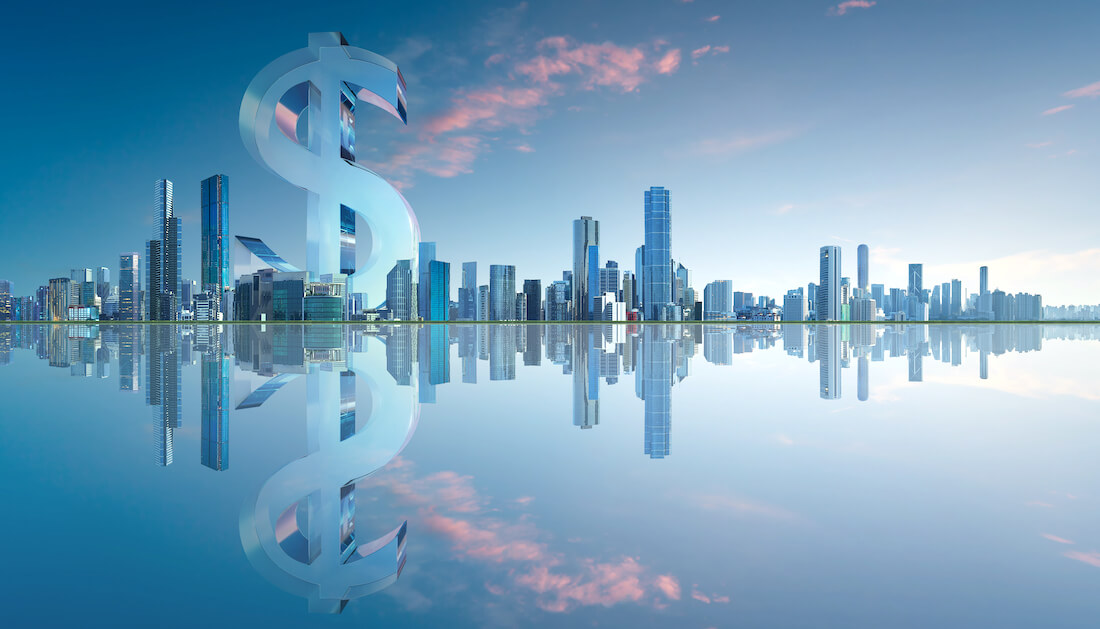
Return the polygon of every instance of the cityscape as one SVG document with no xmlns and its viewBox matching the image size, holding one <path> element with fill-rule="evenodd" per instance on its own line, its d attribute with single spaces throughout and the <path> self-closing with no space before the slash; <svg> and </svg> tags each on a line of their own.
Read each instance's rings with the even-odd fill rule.
<svg viewBox="0 0 1100 629">
<path fill-rule="evenodd" d="M 672 257 L 672 193 L 661 186 L 644 191 L 643 218 L 647 240 L 634 251 L 633 271 L 600 253 L 600 221 L 587 215 L 572 221 L 572 264 L 558 280 L 518 279 L 516 265 L 490 264 L 487 284 L 479 284 L 478 261 L 463 262 L 457 291 L 452 290 L 451 263 L 437 257 L 437 242 L 420 242 L 416 259 L 399 260 L 386 275 L 384 299 L 377 303 L 367 294 L 350 292 L 349 276 L 355 272 L 355 218 L 347 211 L 341 221 L 341 242 L 353 244 L 351 254 L 341 257 L 342 273 L 314 277 L 283 259 L 258 238 L 229 234 L 229 177 L 220 174 L 201 181 L 201 281 L 183 278 L 182 261 L 187 249 L 174 208 L 173 181 L 155 181 L 153 211 L 154 232 L 142 251 L 121 253 L 113 276 L 111 267 L 72 269 L 68 277 L 51 278 L 29 295 L 19 295 L 10 281 L 0 279 L 0 321 L 210 322 L 215 321 L 392 321 L 396 322 L 615 321 L 675 322 L 680 321 L 944 321 L 973 322 L 1100 320 L 1100 305 L 1044 305 L 1042 295 L 991 288 L 988 265 L 977 268 L 978 291 L 966 291 L 961 278 L 926 283 L 922 263 L 909 264 L 906 287 L 889 287 L 872 281 L 873 261 L 867 244 L 856 247 L 856 282 L 843 274 L 841 246 L 821 246 L 818 280 L 775 297 L 736 291 L 732 280 L 714 280 L 697 292 L 690 269 Z"/>
</svg>

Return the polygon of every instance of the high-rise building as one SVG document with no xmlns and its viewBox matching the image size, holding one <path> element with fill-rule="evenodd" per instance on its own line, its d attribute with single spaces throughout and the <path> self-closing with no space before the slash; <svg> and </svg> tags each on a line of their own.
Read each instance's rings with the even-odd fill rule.
<svg viewBox="0 0 1100 629">
<path fill-rule="evenodd" d="M 818 321 L 841 321 L 840 284 L 841 262 L 841 248 L 837 246 L 823 246 L 820 250 L 820 271 L 819 284 L 816 289 L 816 316 Z"/>
<path fill-rule="evenodd" d="M 230 239 L 228 227 L 229 195 L 228 176 L 219 174 L 203 180 L 200 186 L 201 216 L 201 269 L 200 284 L 201 290 L 220 300 L 225 290 L 232 286 L 230 266 Z"/>
<path fill-rule="evenodd" d="M 704 286 L 704 293 L 703 320 L 710 320 L 730 318 L 734 314 L 732 280 L 716 280 Z"/>
<path fill-rule="evenodd" d="M 642 245 L 637 248 L 635 254 L 635 264 L 634 305 L 640 312 L 644 312 L 643 296 L 644 286 L 645 247 Z"/>
<path fill-rule="evenodd" d="M 110 279 L 110 273 L 108 267 L 99 267 L 97 274 L 96 289 L 96 294 L 102 300 L 106 300 L 110 294 L 111 290 Z"/>
<path fill-rule="evenodd" d="M 146 290 L 146 311 L 150 320 L 178 320 L 178 308 L 181 291 L 181 232 L 179 222 L 174 212 L 172 181 L 162 179 L 155 182 L 154 191 L 154 226 L 152 239 L 147 242 L 146 255 L 147 267 Z"/>
<path fill-rule="evenodd" d="M 430 298 L 429 300 L 430 282 L 430 262 L 436 259 L 436 242 L 419 242 L 418 269 L 418 275 L 419 277 L 417 286 L 418 298 L 418 314 L 421 319 L 429 320 Z"/>
<path fill-rule="evenodd" d="M 572 301 L 574 312 L 572 318 L 576 320 L 586 320 L 590 318 L 589 311 L 591 294 L 595 292 L 597 287 L 589 287 L 590 270 L 589 266 L 590 262 L 589 253 L 590 247 L 599 245 L 599 221 L 587 216 L 583 216 L 573 221 L 573 242 Z"/>
<path fill-rule="evenodd" d="M 670 192 L 662 187 L 651 187 L 644 195 L 644 224 L 645 234 L 643 275 L 642 279 L 644 312 L 646 320 L 661 320 L 665 318 L 665 310 L 669 304 L 673 303 L 673 290 L 671 256 L 671 231 Z"/>
<path fill-rule="evenodd" d="M 417 292 L 414 280 L 411 260 L 398 260 L 387 276 L 386 304 L 391 314 L 392 319 L 398 321 L 412 321 L 417 319 Z"/>
<path fill-rule="evenodd" d="M 461 319 L 468 320 L 475 320 L 477 317 L 477 262 L 464 262 L 462 265 L 462 282 L 459 292 L 459 315 Z"/>
<path fill-rule="evenodd" d="M 923 287 L 923 265 L 918 263 L 908 265 L 908 282 L 906 316 L 907 320 L 916 321 L 927 320 L 927 302 Z"/>
<path fill-rule="evenodd" d="M 624 271 L 622 275 L 622 297 L 627 310 L 632 310 L 638 307 L 636 299 L 636 282 L 634 274 L 629 271 Z"/>
<path fill-rule="evenodd" d="M 957 279 L 953 279 L 951 283 L 950 317 L 956 319 L 960 317 L 962 313 L 962 306 L 963 300 L 962 289 L 962 285 L 961 281 Z"/>
<path fill-rule="evenodd" d="M 524 280 L 523 287 L 523 292 L 526 309 L 525 311 L 527 320 L 543 320 L 542 307 L 542 294 L 541 281 L 536 279 Z"/>
<path fill-rule="evenodd" d="M 142 312 L 140 300 L 141 284 L 140 257 L 137 252 L 121 253 L 119 261 L 118 287 L 119 291 L 118 320 L 133 321 L 141 320 Z"/>
<path fill-rule="evenodd" d="M 602 299 L 602 294 L 599 290 L 600 275 L 599 258 L 599 247 L 591 244 L 588 248 L 588 261 L 587 265 L 588 275 L 586 286 L 589 301 L 586 310 L 589 319 L 598 319 L 600 316 L 600 312 L 596 305 L 597 300 Z"/>
<path fill-rule="evenodd" d="M 869 247 L 865 244 L 860 244 L 857 249 L 857 287 L 861 292 L 860 297 L 866 297 L 863 293 L 869 289 Z"/>
<path fill-rule="evenodd" d="M 615 293 L 618 297 L 620 290 L 620 273 L 617 261 L 608 260 L 603 268 L 599 269 L 599 294 L 604 294 L 610 292 Z"/>
<path fill-rule="evenodd" d="M 546 288 L 546 319 L 552 321 L 566 321 L 571 319 L 570 302 L 571 292 L 568 282 L 564 281 L 556 281 Z"/>
<path fill-rule="evenodd" d="M 782 320 L 787 321 L 802 321 L 806 319 L 806 301 L 802 288 L 789 290 L 784 297 L 783 307 Z"/>
<path fill-rule="evenodd" d="M 429 263 L 429 284 L 427 295 L 429 302 L 428 315 L 427 319 L 431 321 L 445 321 L 449 319 L 450 293 L 450 263 L 432 259 Z"/>
<path fill-rule="evenodd" d="M 490 274 L 489 297 L 490 302 L 489 311 L 489 319 L 496 321 L 514 320 L 516 292 L 515 287 L 515 267 L 511 265 L 490 265 Z"/>
<path fill-rule="evenodd" d="M 978 308 L 980 315 L 984 318 L 992 318 L 992 301 L 988 286 L 988 266 L 981 266 L 979 270 L 979 295 Z"/>
<path fill-rule="evenodd" d="M 49 280 L 48 297 L 48 315 L 47 319 L 53 321 L 61 321 L 67 319 L 69 305 L 75 305 L 71 303 L 71 287 L 72 281 L 68 278 L 53 278 Z"/>
<path fill-rule="evenodd" d="M 489 285 L 481 285 L 478 287 L 477 308 L 477 320 L 482 321 L 486 321 L 490 319 L 490 289 Z"/>
<path fill-rule="evenodd" d="M 8 280 L 0 280 L 0 321 L 18 320 L 15 316 L 14 298 L 13 291 L 13 284 Z"/>
</svg>

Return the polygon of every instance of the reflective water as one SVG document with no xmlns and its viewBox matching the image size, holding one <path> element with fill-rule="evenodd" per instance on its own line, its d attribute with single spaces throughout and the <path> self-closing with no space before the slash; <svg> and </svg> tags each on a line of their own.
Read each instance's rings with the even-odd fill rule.
<svg viewBox="0 0 1100 629">
<path fill-rule="evenodd" d="M 0 469 L 3 473 L 4 626 L 401 626 L 1094 627 L 1100 610 L 1100 484 L 1096 455 L 1100 434 L 1100 327 L 1079 325 L 688 326 L 446 325 L 418 326 L 14 326 L 0 326 Z"/>
</svg>

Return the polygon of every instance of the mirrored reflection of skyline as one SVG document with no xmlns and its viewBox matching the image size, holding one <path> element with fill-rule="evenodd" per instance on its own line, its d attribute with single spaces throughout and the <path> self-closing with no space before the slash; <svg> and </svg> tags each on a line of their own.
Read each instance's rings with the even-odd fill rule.
<svg viewBox="0 0 1100 629">
<path fill-rule="evenodd" d="M 822 414 L 842 409 L 835 400 L 881 401 L 875 371 L 923 388 L 942 382 L 942 370 L 971 366 L 952 377 L 958 382 L 1012 380 L 1013 373 L 997 364 L 998 356 L 1039 352 L 1050 342 L 1100 339 L 1100 327 L 1071 325 L 694 325 L 280 325 L 168 325 L 0 326 L 0 367 L 12 363 L 23 351 L 60 375 L 109 382 L 111 395 L 141 393 L 150 417 L 154 467 L 195 468 L 214 479 L 242 472 L 229 455 L 261 445 L 253 438 L 241 440 L 238 424 L 251 424 L 253 430 L 303 395 L 300 430 L 282 435 L 304 453 L 275 463 L 248 486 L 240 523 L 242 547 L 250 565 L 271 584 L 308 600 L 310 611 L 339 613 L 354 599 L 386 590 L 401 580 L 407 563 L 419 560 L 407 550 L 427 534 L 452 536 L 459 556 L 481 557 L 487 533 L 473 533 L 447 518 L 468 513 L 461 481 L 438 473 L 416 478 L 399 455 L 415 434 L 422 405 L 437 405 L 444 414 L 464 384 L 480 384 L 484 413 L 515 418 L 516 400 L 498 408 L 494 391 L 516 390 L 505 383 L 545 373 L 531 400 L 555 409 L 552 420 L 578 443 L 596 443 L 625 425 L 629 431 L 631 457 L 658 470 L 673 455 L 688 463 L 692 454 L 674 449 L 673 428 L 690 432 L 696 422 L 688 376 L 735 377 L 762 352 L 783 364 L 802 366 L 783 386 L 806 393 Z M 412 510 L 431 526 L 414 528 L 401 508 L 378 511 L 379 486 L 402 500 L 422 499 L 403 493 L 411 488 L 446 495 L 454 513 L 437 512 L 429 501 Z M 682 594 L 656 573 L 650 574 L 663 601 L 676 601 Z M 370 479 L 383 468 L 405 481 L 406 487 Z M 771 509 L 705 500 L 708 509 Z M 494 536 L 514 528 L 491 519 L 486 525 Z M 554 599 L 541 606 L 571 608 L 577 603 Z M 841 386 L 848 368 L 855 384 L 854 390 Z M 700 593 L 701 598 L 727 598 L 727 594 Z M 633 564 L 620 564 L 615 569 L 642 570 Z"/>
</svg>

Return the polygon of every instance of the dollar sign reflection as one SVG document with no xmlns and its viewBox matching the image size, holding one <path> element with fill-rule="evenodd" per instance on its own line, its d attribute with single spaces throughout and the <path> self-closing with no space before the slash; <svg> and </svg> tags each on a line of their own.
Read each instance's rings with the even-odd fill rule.
<svg viewBox="0 0 1100 629">
<path fill-rule="evenodd" d="M 284 466 L 269 478 L 254 497 L 245 501 L 240 518 L 241 541 L 250 563 L 270 581 L 286 591 L 308 598 L 311 612 L 340 613 L 348 600 L 376 592 L 395 582 L 404 566 L 406 522 L 372 540 L 356 530 L 355 483 L 387 465 L 405 446 L 415 431 L 420 411 L 414 389 L 398 386 L 386 371 L 386 350 L 379 347 L 371 351 L 347 353 L 344 347 L 327 349 L 305 349 L 307 364 L 307 434 L 309 454 Z M 382 342 L 374 337 L 366 337 L 364 350 Z M 308 326 L 315 337 L 317 326 Z"/>
<path fill-rule="evenodd" d="M 404 79 L 394 62 L 366 50 L 350 46 L 339 32 L 309 34 L 309 46 L 282 56 L 263 68 L 250 83 L 241 104 L 239 124 L 243 143 L 255 159 L 280 177 L 307 191 L 307 266 L 312 280 L 326 274 L 348 274 L 351 292 L 365 293 L 371 305 L 384 301 L 386 274 L 398 260 L 415 259 L 420 231 L 414 213 L 402 195 L 382 177 L 356 163 L 355 114 L 357 103 L 364 102 L 386 111 L 407 124 Z M 356 243 L 369 249 L 364 266 L 356 268 Z M 356 214 L 364 220 L 369 232 L 356 235 Z"/>
</svg>

